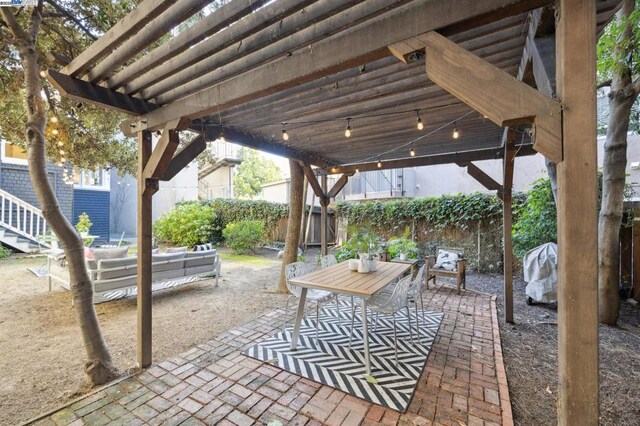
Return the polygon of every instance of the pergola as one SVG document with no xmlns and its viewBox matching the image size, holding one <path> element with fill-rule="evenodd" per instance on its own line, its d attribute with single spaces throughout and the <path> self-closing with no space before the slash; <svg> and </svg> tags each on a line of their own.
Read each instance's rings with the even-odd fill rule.
<svg viewBox="0 0 640 426">
<path fill-rule="evenodd" d="M 142 368 L 151 364 L 151 205 L 160 180 L 170 180 L 206 148 L 206 142 L 223 136 L 237 144 L 280 155 L 301 163 L 310 184 L 321 201 L 324 222 L 322 251 L 326 251 L 326 207 L 354 173 L 361 171 L 451 163 L 456 163 L 490 190 L 496 190 L 504 203 L 505 316 L 512 322 L 511 188 L 514 158 L 540 152 L 557 165 L 559 266 L 558 283 L 559 423 L 585 425 L 598 423 L 598 362 L 596 182 L 595 42 L 598 34 L 618 8 L 620 1 L 544 0 L 232 0 L 177 34 L 170 31 L 205 7 L 211 0 L 146 0 L 58 72 L 50 70 L 47 78 L 65 96 L 127 113 L 132 117 L 121 126 L 125 133 L 138 136 L 138 363 Z M 504 165 L 503 183 L 497 182 L 481 170 L 473 161 L 502 158 Z M 179 149 L 180 131 L 189 129 L 199 135 Z M 341 174 L 333 189 L 326 188 L 329 174 Z M 152 131 L 161 135 L 152 148 Z M 452 139 L 451 130 L 459 130 L 460 138 Z M 416 131 L 418 118 L 425 128 Z"/>
</svg>

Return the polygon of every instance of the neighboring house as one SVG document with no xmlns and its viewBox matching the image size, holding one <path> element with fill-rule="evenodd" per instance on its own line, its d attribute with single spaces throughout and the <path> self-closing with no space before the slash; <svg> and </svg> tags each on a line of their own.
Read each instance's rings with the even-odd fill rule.
<svg viewBox="0 0 640 426">
<path fill-rule="evenodd" d="M 90 234 L 98 237 L 92 244 L 103 244 L 120 237 L 123 232 L 130 238 L 136 235 L 137 199 L 136 195 L 137 185 L 136 179 L 129 175 L 119 176 L 115 169 L 109 170 L 102 169 L 93 171 L 73 169 L 73 181 L 65 183 L 62 167 L 49 163 L 47 167 L 49 175 L 49 180 L 54 190 L 63 213 L 73 226 L 77 224 L 79 214 L 87 213 L 92 223 Z M 15 250 L 25 252 L 35 250 L 45 244 L 39 236 L 50 232 L 40 212 L 39 204 L 28 173 L 27 157 L 23 149 L 0 140 L 0 243 Z M 160 189 L 153 199 L 153 220 L 157 219 L 161 214 L 170 209 L 179 201 L 198 200 L 198 167 L 195 162 L 178 174 L 171 182 L 160 182 Z"/>
<path fill-rule="evenodd" d="M 0 243 L 15 250 L 26 252 L 38 248 L 38 236 L 46 231 L 45 224 L 40 212 L 40 206 L 30 180 L 26 153 L 20 148 L 0 139 Z M 71 221 L 73 216 L 73 199 L 74 189 L 72 185 L 65 184 L 61 167 L 57 167 L 53 164 L 48 164 L 47 169 L 50 182 L 55 192 L 64 215 Z"/>
<path fill-rule="evenodd" d="M 238 165 L 242 163 L 242 154 L 241 147 L 232 143 L 217 140 L 209 143 L 209 149 L 216 161 L 201 168 L 198 173 L 198 195 L 200 199 L 207 200 L 218 198 L 235 198 L 233 176 L 235 171 L 234 168 Z"/>
</svg>

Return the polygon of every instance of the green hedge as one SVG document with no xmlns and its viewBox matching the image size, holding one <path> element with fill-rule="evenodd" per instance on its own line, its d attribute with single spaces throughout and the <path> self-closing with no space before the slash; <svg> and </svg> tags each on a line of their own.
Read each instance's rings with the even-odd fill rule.
<svg viewBox="0 0 640 426">
<path fill-rule="evenodd" d="M 402 232 L 409 221 L 418 221 L 427 222 L 432 226 L 440 229 L 449 228 L 458 228 L 465 229 L 479 221 L 501 220 L 502 210 L 502 203 L 496 196 L 480 193 L 447 195 L 435 197 L 396 200 L 392 201 L 371 201 L 362 203 L 346 202 L 338 202 L 337 211 L 340 216 L 345 218 L 351 223 L 367 224 L 375 228 L 384 228 L 395 223 L 395 227 Z M 513 202 L 517 205 L 522 203 L 525 198 L 523 194 L 515 194 Z"/>
<path fill-rule="evenodd" d="M 223 229 L 230 223 L 240 222 L 246 220 L 261 221 L 266 234 L 270 232 L 276 227 L 279 220 L 288 216 L 288 205 L 258 200 L 217 199 L 205 201 L 191 201 L 179 203 L 170 211 L 163 214 L 154 224 L 154 233 L 159 240 L 177 245 L 190 245 L 212 242 L 219 243 L 224 240 Z"/>
</svg>

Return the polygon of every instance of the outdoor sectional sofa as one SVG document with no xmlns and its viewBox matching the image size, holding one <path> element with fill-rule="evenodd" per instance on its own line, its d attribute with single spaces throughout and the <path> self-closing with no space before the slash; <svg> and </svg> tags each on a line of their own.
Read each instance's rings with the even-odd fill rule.
<svg viewBox="0 0 640 426">
<path fill-rule="evenodd" d="M 170 288 L 198 281 L 215 277 L 215 286 L 218 286 L 221 262 L 216 249 L 204 251 L 152 254 L 152 287 L 153 291 Z M 100 303 L 137 294 L 137 256 L 128 256 L 124 257 L 108 258 L 97 260 L 86 260 L 87 266 L 94 288 L 94 303 Z M 49 262 L 49 277 L 61 282 L 63 288 L 70 290 L 68 269 L 63 262 Z"/>
</svg>

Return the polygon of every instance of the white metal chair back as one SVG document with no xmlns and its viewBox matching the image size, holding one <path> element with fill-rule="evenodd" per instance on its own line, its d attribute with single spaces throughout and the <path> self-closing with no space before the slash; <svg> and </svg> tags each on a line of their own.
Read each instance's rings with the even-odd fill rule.
<svg viewBox="0 0 640 426">
<path fill-rule="evenodd" d="M 378 305 L 379 310 L 392 313 L 398 311 L 407 306 L 407 296 L 412 284 L 411 276 L 409 275 L 400 280 L 396 285 L 393 291 L 388 300 L 383 302 Z"/>
<path fill-rule="evenodd" d="M 325 268 L 334 265 L 338 263 L 336 257 L 333 255 L 326 255 L 320 257 L 320 266 L 321 268 Z"/>
<path fill-rule="evenodd" d="M 286 284 L 288 289 L 291 293 L 297 297 L 300 297 L 301 291 L 301 287 L 291 284 L 290 280 L 308 273 L 309 269 L 307 265 L 303 262 L 293 262 L 285 266 L 285 272 Z"/>
<path fill-rule="evenodd" d="M 416 294 L 421 292 L 423 291 L 424 283 L 425 265 L 423 265 L 418 271 L 413 281 L 412 288 L 417 292 Z"/>
</svg>

